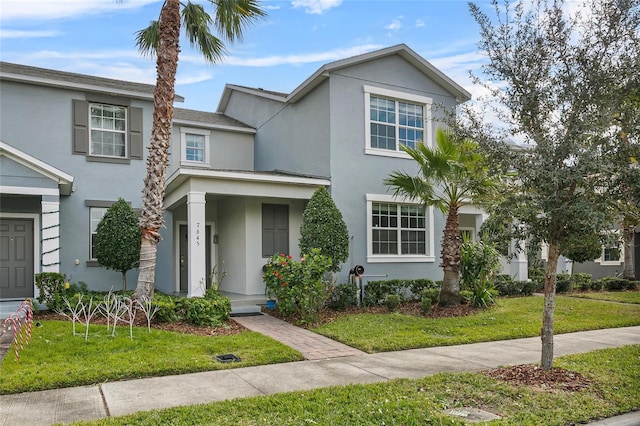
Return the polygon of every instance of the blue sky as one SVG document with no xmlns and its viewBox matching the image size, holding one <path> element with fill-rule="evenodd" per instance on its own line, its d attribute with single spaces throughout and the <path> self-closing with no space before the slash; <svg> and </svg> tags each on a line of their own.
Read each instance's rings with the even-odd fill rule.
<svg viewBox="0 0 640 426">
<path fill-rule="evenodd" d="M 405 43 L 473 94 L 481 92 L 469 80 L 469 70 L 478 70 L 484 58 L 477 52 L 478 28 L 468 11 L 467 2 L 462 0 L 278 0 L 261 2 L 269 16 L 247 29 L 244 40 L 240 43 L 227 46 L 230 54 L 221 64 L 209 65 L 183 40 L 177 79 L 176 92 L 187 99 L 178 107 L 215 111 L 224 85 L 230 83 L 285 92 L 290 92 L 325 63 L 401 43 Z M 158 17 L 162 2 L 153 0 L 125 0 L 119 3 L 114 0 L 0 0 L 0 57 L 2 61 L 151 84 L 155 83 L 155 63 L 153 59 L 141 57 L 135 46 L 134 33 Z M 478 4 L 490 8 L 488 0 L 478 0 Z"/>
</svg>

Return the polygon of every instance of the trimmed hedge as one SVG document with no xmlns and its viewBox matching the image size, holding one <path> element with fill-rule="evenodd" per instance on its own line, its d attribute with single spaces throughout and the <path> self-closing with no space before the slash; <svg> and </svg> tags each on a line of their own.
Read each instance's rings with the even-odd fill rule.
<svg viewBox="0 0 640 426">
<path fill-rule="evenodd" d="M 531 296 L 538 287 L 538 283 L 533 280 L 525 281 L 517 281 L 507 274 L 499 274 L 494 281 L 494 287 L 500 296 Z"/>
<path fill-rule="evenodd" d="M 607 291 L 636 290 L 638 284 L 636 281 L 628 280 L 623 278 L 611 277 L 606 277 L 595 281 L 599 284 L 594 285 Z"/>
<path fill-rule="evenodd" d="M 327 306 L 332 309 L 339 310 L 344 309 L 350 306 L 355 306 L 357 303 L 357 289 L 355 285 L 350 283 L 345 283 L 334 286 L 332 289 L 327 304 Z"/>
<path fill-rule="evenodd" d="M 383 305 L 388 295 L 396 294 L 401 297 L 401 302 L 407 298 L 411 300 L 421 300 L 422 296 L 424 290 L 435 289 L 439 290 L 440 286 L 430 279 L 411 279 L 407 280 L 399 279 L 369 281 L 366 285 L 364 291 L 364 305 L 371 306 Z"/>
</svg>

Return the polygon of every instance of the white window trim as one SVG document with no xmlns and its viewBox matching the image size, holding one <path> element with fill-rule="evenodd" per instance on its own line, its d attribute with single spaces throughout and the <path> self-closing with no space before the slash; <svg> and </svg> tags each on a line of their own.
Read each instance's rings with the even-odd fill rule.
<svg viewBox="0 0 640 426">
<path fill-rule="evenodd" d="M 181 127 L 181 165 L 200 166 L 210 166 L 210 141 L 211 131 L 206 129 L 191 128 L 185 127 Z M 186 134 L 191 134 L 200 135 L 204 136 L 204 162 L 192 161 L 188 161 L 186 158 Z"/>
<path fill-rule="evenodd" d="M 104 158 L 125 159 L 129 159 L 129 109 L 127 106 L 104 103 L 105 102 L 88 102 L 89 111 L 88 112 L 88 141 L 87 154 L 92 157 Z M 125 112 L 125 116 L 124 120 L 125 126 L 125 131 L 120 131 L 113 129 L 96 128 L 92 127 L 91 117 L 91 111 L 92 105 L 110 106 L 117 108 L 123 108 Z M 113 131 L 113 133 L 124 134 L 124 156 L 97 154 L 92 151 L 92 143 L 91 134 L 92 130 L 109 132 L 107 131 Z"/>
<path fill-rule="evenodd" d="M 598 263 L 602 266 L 621 266 L 624 262 L 624 252 L 625 248 L 623 242 L 620 240 L 619 245 L 620 255 L 618 261 L 604 261 L 604 251 L 606 247 L 602 246 L 600 258 L 594 260 L 594 263 Z M 619 235 L 619 230 L 613 230 L 612 233 Z"/>
<path fill-rule="evenodd" d="M 434 252 L 435 248 L 433 207 L 426 208 L 426 217 L 428 224 L 426 229 L 428 233 L 427 250 L 429 254 L 425 255 L 374 255 L 371 243 L 373 239 L 372 203 L 377 202 L 407 204 L 420 204 L 409 198 L 400 196 L 396 196 L 385 194 L 366 194 L 367 240 L 367 263 L 418 263 L 435 262 L 435 257 Z"/>
<path fill-rule="evenodd" d="M 365 115 L 364 119 L 365 127 L 365 154 L 408 159 L 412 158 L 408 154 L 401 150 L 398 139 L 396 143 L 399 150 L 395 151 L 371 147 L 370 112 L 370 98 L 372 94 L 398 101 L 407 101 L 423 105 L 424 133 L 425 138 L 424 142 L 426 146 L 431 147 L 432 143 L 432 127 L 431 106 L 433 102 L 432 98 L 418 95 L 365 85 L 364 88 L 364 106 Z"/>
<path fill-rule="evenodd" d="M 473 227 L 469 227 L 461 226 L 460 225 L 459 230 L 462 234 L 462 231 L 469 231 L 469 232 L 471 236 L 471 242 L 475 242 L 476 240 L 476 229 Z"/>
</svg>

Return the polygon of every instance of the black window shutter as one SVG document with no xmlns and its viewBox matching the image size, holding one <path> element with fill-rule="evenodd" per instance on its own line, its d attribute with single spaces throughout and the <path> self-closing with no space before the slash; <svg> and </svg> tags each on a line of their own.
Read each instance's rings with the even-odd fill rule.
<svg viewBox="0 0 640 426">
<path fill-rule="evenodd" d="M 130 158 L 135 159 L 142 159 L 143 157 L 142 121 L 143 123 L 142 114 L 142 108 L 130 107 L 129 110 L 129 120 L 128 133 Z"/>
<path fill-rule="evenodd" d="M 89 104 L 87 101 L 79 100 L 73 100 L 73 154 L 88 154 L 89 132 Z"/>
</svg>

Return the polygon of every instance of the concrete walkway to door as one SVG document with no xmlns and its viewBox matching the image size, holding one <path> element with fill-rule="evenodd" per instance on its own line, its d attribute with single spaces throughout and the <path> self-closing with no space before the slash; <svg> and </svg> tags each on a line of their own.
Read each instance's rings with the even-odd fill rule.
<svg viewBox="0 0 640 426">
<path fill-rule="evenodd" d="M 364 355 L 365 353 L 359 350 L 304 329 L 293 325 L 281 320 L 265 314 L 260 315 L 233 317 L 234 320 L 248 329 L 268 336 L 301 352 L 307 360 L 317 360 L 342 357 L 356 355 Z"/>
</svg>

